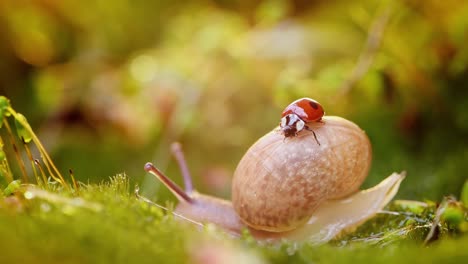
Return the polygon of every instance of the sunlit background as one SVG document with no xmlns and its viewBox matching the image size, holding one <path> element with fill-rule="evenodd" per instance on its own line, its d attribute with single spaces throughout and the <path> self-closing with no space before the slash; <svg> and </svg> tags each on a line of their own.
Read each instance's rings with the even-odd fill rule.
<svg viewBox="0 0 468 264">
<path fill-rule="evenodd" d="M 375 184 L 394 171 L 407 170 L 407 176 L 398 197 L 410 199 L 437 199 L 448 194 L 459 194 L 468 168 L 468 1 L 331 1 L 279 0 L 258 1 L 238 0 L 188 1 L 96 0 L 92 1 L 50 0 L 1 0 L 0 5 L 0 94 L 9 97 L 13 107 L 26 116 L 58 166 L 65 173 L 70 167 L 81 182 L 99 182 L 118 173 L 125 173 L 149 195 L 169 197 L 168 192 L 142 170 L 145 162 L 152 161 L 172 178 L 181 183 L 180 172 L 170 154 L 170 144 L 176 140 L 183 144 L 189 165 L 199 191 L 229 197 L 231 175 L 243 154 L 254 141 L 277 125 L 282 109 L 293 100 L 302 97 L 310 97 L 320 101 L 328 115 L 339 115 L 354 121 L 367 132 L 373 144 L 374 162 L 366 187 Z"/>
</svg>

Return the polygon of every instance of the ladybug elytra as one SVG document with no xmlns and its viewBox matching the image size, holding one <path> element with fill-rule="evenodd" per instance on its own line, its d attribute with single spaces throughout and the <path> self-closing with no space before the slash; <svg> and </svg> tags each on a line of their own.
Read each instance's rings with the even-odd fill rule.
<svg viewBox="0 0 468 264">
<path fill-rule="evenodd" d="M 288 105 L 282 113 L 282 116 L 280 124 L 281 131 L 284 133 L 285 137 L 295 136 L 304 129 L 312 131 L 317 142 L 320 145 L 316 137 L 315 132 L 310 129 L 307 125 L 307 123 L 312 122 L 320 122 L 324 115 L 324 111 L 322 106 L 316 101 L 312 99 L 308 98 L 302 98 L 295 101 Z"/>
</svg>

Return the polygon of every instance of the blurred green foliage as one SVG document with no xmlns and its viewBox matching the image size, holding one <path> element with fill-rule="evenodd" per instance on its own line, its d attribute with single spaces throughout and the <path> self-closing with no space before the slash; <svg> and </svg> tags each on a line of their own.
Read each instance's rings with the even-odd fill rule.
<svg viewBox="0 0 468 264">
<path fill-rule="evenodd" d="M 467 1 L 425 1 L 409 0 L 387 1 L 296 1 L 277 0 L 255 1 L 238 0 L 170 1 L 135 1 L 3 0 L 0 4 L 0 93 L 10 98 L 14 108 L 25 115 L 63 173 L 72 168 L 78 180 L 97 182 L 124 171 L 150 194 L 159 185 L 143 173 L 144 162 L 152 161 L 178 182 L 179 171 L 170 156 L 169 144 L 175 140 L 183 143 L 191 170 L 201 191 L 229 196 L 230 177 L 242 155 L 255 140 L 278 124 L 281 111 L 290 102 L 299 97 L 311 97 L 320 101 L 329 115 L 339 115 L 354 121 L 367 132 L 373 144 L 374 160 L 371 174 L 365 185 L 370 187 L 394 171 L 406 170 L 408 175 L 398 196 L 410 199 L 440 199 L 443 195 L 460 193 L 468 168 L 468 7 Z M 378 35 L 372 28 L 382 22 L 381 37 L 374 49 L 365 49 L 369 36 Z M 371 59 L 361 75 L 353 81 L 362 57 Z M 158 196 L 170 197 L 167 191 L 159 190 Z"/>
</svg>

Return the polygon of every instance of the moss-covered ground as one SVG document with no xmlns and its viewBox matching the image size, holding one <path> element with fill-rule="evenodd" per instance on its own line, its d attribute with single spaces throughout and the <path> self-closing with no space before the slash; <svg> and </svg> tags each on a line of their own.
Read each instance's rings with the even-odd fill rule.
<svg viewBox="0 0 468 264">
<path fill-rule="evenodd" d="M 388 212 L 379 215 L 354 232 L 333 241 L 329 244 L 318 246 L 305 243 L 298 245 L 287 243 L 279 245 L 260 245 L 247 234 L 240 238 L 234 238 L 209 225 L 202 229 L 174 218 L 170 213 L 147 203 L 134 195 L 134 186 L 130 186 L 128 179 L 125 175 L 118 175 L 100 184 L 81 185 L 79 192 L 74 194 L 53 186 L 48 191 L 29 185 L 21 185 L 8 197 L 2 197 L 0 204 L 0 263 L 464 263 L 468 258 L 468 236 L 463 234 L 458 227 L 467 223 L 454 220 L 439 222 L 438 235 L 432 242 L 424 243 L 436 213 L 436 204 L 427 204 L 424 208 L 406 201 L 397 201 L 390 206 Z M 458 224 L 456 228 L 449 226 L 453 223 Z"/>
</svg>

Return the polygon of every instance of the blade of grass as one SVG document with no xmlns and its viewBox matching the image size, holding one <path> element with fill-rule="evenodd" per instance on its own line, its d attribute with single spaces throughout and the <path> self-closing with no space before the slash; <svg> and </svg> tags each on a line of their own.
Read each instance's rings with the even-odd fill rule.
<svg viewBox="0 0 468 264">
<path fill-rule="evenodd" d="M 49 172 L 52 178 L 58 182 L 69 191 L 71 188 L 65 180 L 55 165 L 42 144 L 32 129 L 29 125 L 25 118 L 20 118 L 23 116 L 18 113 L 12 108 L 8 107 L 7 109 L 10 114 L 30 133 L 31 138 L 38 149 L 40 153 L 45 165 Z"/>
<path fill-rule="evenodd" d="M 16 141 L 13 136 L 13 133 L 11 128 L 7 120 L 5 119 L 4 118 L 3 122 L 8 132 L 9 136 L 10 144 L 12 145 L 18 164 L 19 167 L 22 173 L 22 177 L 24 182 L 27 183 L 28 181 L 27 173 L 26 170 L 25 165 L 21 157 L 17 148 Z"/>
</svg>

